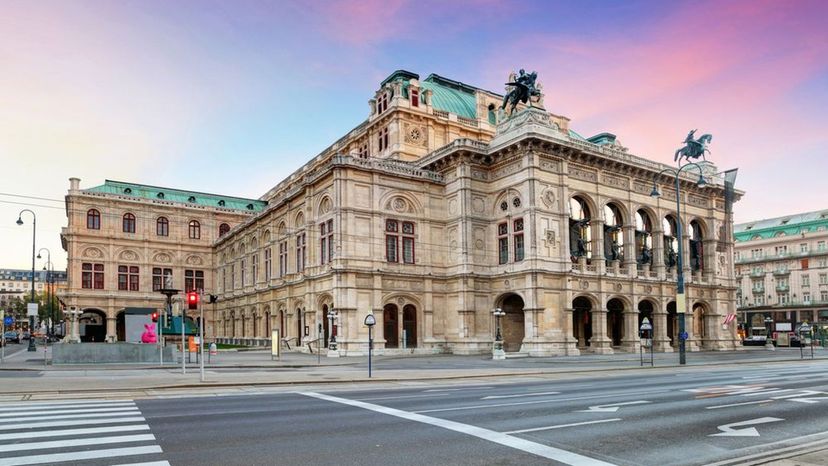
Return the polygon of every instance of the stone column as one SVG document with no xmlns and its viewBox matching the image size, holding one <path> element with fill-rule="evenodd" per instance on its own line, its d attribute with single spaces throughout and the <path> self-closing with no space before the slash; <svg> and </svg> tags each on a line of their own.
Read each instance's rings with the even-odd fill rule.
<svg viewBox="0 0 828 466">
<path fill-rule="evenodd" d="M 714 239 L 705 239 L 703 242 L 703 264 L 704 268 L 703 270 L 704 282 L 708 284 L 714 283 L 716 272 L 719 267 L 719 265 L 716 260 L 717 257 L 716 248 L 718 242 Z"/>
<path fill-rule="evenodd" d="M 594 309 L 591 311 L 592 325 L 592 336 L 590 339 L 590 347 L 593 353 L 600 354 L 612 354 L 613 350 L 611 346 L 611 340 L 607 335 L 607 309 Z"/>
<path fill-rule="evenodd" d="M 656 229 L 652 234 L 652 260 L 651 269 L 655 271 L 660 280 L 664 280 L 665 276 L 665 261 L 664 240 L 663 231 L 660 229 Z"/>
<path fill-rule="evenodd" d="M 625 351 L 633 352 L 637 352 L 640 345 L 640 341 L 638 335 L 638 311 L 631 309 L 625 309 L 622 314 L 623 318 L 623 325 L 622 346 Z"/>
<path fill-rule="evenodd" d="M 654 310 L 653 317 L 654 320 L 653 325 L 653 329 L 654 339 L 653 343 L 655 351 L 666 352 L 673 352 L 673 348 L 670 344 L 670 340 L 667 334 L 667 328 L 668 322 L 667 318 L 668 314 L 665 310 Z"/>
<path fill-rule="evenodd" d="M 562 323 L 561 327 L 564 333 L 565 347 L 565 355 L 580 355 L 580 350 L 578 350 L 579 343 L 578 339 L 574 336 L 573 316 L 574 310 L 573 308 L 565 308 L 563 311 L 563 318 L 566 320 Z"/>
<path fill-rule="evenodd" d="M 590 221 L 590 226 L 592 229 L 592 240 L 591 244 L 592 258 L 592 262 L 596 267 L 596 272 L 603 274 L 606 270 L 606 262 L 604 252 L 604 223 L 602 220 L 594 219 Z"/>
<path fill-rule="evenodd" d="M 686 351 L 693 351 L 691 352 L 699 351 L 699 347 L 697 339 L 695 335 L 694 328 L 694 316 L 692 310 L 691 304 L 688 299 L 688 307 L 690 307 L 685 315 L 685 330 L 687 333 L 688 337 L 685 343 Z"/>
<path fill-rule="evenodd" d="M 628 275 L 632 276 L 636 276 L 637 260 L 637 253 L 635 245 L 635 225 L 627 225 L 623 227 L 624 243 L 623 247 L 624 253 L 623 267 L 626 269 Z"/>
<path fill-rule="evenodd" d="M 106 338 L 106 342 L 112 343 L 117 341 L 117 327 L 116 325 L 117 321 L 115 317 L 107 317 L 106 320 L 107 333 Z"/>
</svg>

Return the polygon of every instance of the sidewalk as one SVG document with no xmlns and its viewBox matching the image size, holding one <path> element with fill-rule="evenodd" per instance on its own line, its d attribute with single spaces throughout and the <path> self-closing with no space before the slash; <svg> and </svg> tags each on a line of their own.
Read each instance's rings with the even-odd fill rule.
<svg viewBox="0 0 828 466">
<path fill-rule="evenodd" d="M 29 395 L 78 394 L 85 393 L 109 396 L 125 396 L 125 392 L 140 392 L 148 395 L 151 391 L 222 387 L 244 389 L 245 387 L 327 383 L 410 382 L 429 380 L 513 376 L 551 376 L 613 370 L 635 371 L 678 370 L 678 353 L 659 353 L 654 356 L 654 368 L 640 366 L 639 354 L 589 355 L 568 357 L 522 358 L 495 361 L 484 355 L 379 356 L 373 358 L 373 377 L 367 378 L 367 358 L 330 358 L 300 353 L 284 353 L 281 360 L 271 361 L 268 351 L 220 352 L 206 368 L 206 382 L 200 382 L 199 364 L 188 364 L 186 374 L 181 374 L 181 363 L 159 366 L 127 365 L 105 366 L 101 365 L 43 366 L 43 350 L 36 353 L 22 351 L 8 358 L 0 371 L 0 399 L 17 399 Z M 699 352 L 686 354 L 688 365 L 681 370 L 728 364 L 755 365 L 759 368 L 775 363 L 800 363 L 799 349 L 779 349 L 773 352 L 760 349 L 730 352 Z M 817 350 L 813 362 L 828 362 L 828 351 Z"/>
</svg>

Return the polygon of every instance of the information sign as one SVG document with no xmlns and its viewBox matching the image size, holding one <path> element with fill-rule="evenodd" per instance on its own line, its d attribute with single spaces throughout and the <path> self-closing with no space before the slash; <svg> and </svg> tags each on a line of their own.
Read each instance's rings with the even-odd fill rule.
<svg viewBox="0 0 828 466">
<path fill-rule="evenodd" d="M 271 338 L 271 355 L 273 359 L 273 357 L 280 358 L 280 334 L 279 330 L 274 329 L 271 333 L 272 333 Z"/>
<path fill-rule="evenodd" d="M 37 317 L 38 313 L 38 304 L 36 303 L 28 303 L 27 306 L 27 316 L 33 317 Z"/>
</svg>

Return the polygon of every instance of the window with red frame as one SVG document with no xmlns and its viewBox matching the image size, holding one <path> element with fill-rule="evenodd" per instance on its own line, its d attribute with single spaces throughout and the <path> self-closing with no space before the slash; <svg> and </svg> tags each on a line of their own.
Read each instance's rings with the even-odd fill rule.
<svg viewBox="0 0 828 466">
<path fill-rule="evenodd" d="M 320 223 L 320 253 L 321 263 L 324 264 L 332 260 L 333 238 L 333 219 Z"/>
<path fill-rule="evenodd" d="M 134 215 L 130 213 L 127 213 L 123 215 L 122 228 L 123 232 L 128 233 L 136 233 L 136 219 Z"/>
<path fill-rule="evenodd" d="M 204 288 L 204 270 L 185 270 L 184 279 L 185 277 L 185 292 L 201 292 Z"/>
<path fill-rule="evenodd" d="M 156 230 L 157 236 L 169 236 L 169 220 L 165 217 L 158 217 L 156 224 Z"/>
<path fill-rule="evenodd" d="M 415 263 L 414 226 L 413 222 L 402 222 L 402 253 L 403 263 L 409 264 L 413 264 Z"/>
<path fill-rule="evenodd" d="M 82 263 L 82 288 L 89 289 L 104 289 L 104 264 L 86 263 Z"/>
<path fill-rule="evenodd" d="M 497 228 L 498 238 L 498 252 L 499 264 L 504 264 L 508 263 L 509 257 L 508 223 L 499 223 Z"/>
<path fill-rule="evenodd" d="M 523 219 L 517 219 L 513 221 L 513 236 L 514 258 L 514 262 L 521 262 L 524 258 L 524 236 L 523 232 L 524 228 L 524 224 Z"/>
<path fill-rule="evenodd" d="M 101 216 L 99 211 L 95 209 L 90 209 L 87 213 L 87 229 L 99 230 L 101 225 Z"/>
<path fill-rule="evenodd" d="M 139 291 L 139 267 L 135 266 L 124 266 L 118 265 L 118 290 L 125 291 Z"/>
<path fill-rule="evenodd" d="M 417 89 L 411 89 L 411 103 L 412 107 L 418 107 L 419 105 L 419 90 Z"/>
</svg>

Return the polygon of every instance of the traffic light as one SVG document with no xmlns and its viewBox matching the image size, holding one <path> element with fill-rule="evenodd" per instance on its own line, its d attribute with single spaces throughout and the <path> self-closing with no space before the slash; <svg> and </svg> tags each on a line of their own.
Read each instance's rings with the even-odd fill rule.
<svg viewBox="0 0 828 466">
<path fill-rule="evenodd" d="M 155 311 L 151 313 L 152 322 L 156 323 L 158 320 L 158 313 L 159 312 Z"/>
<path fill-rule="evenodd" d="M 196 310 L 198 308 L 199 296 L 197 292 L 188 292 L 187 297 L 188 309 L 192 310 Z"/>
<path fill-rule="evenodd" d="M 209 295 L 208 300 L 209 303 L 211 304 L 215 304 L 218 300 L 218 296 L 216 295 Z"/>
</svg>

